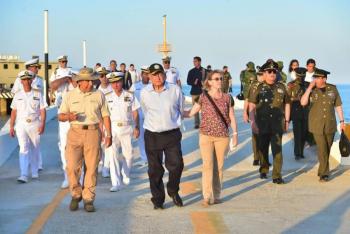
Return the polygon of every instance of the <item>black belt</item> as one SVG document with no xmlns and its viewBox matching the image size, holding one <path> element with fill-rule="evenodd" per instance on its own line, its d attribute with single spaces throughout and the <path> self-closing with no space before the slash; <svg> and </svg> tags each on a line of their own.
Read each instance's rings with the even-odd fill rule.
<svg viewBox="0 0 350 234">
<path fill-rule="evenodd" d="M 168 131 L 157 132 L 153 132 L 149 130 L 146 129 L 146 131 L 151 132 L 149 133 L 162 134 L 167 134 L 172 132 L 179 131 L 179 128 L 174 128 L 176 129 L 166 130 Z"/>
</svg>

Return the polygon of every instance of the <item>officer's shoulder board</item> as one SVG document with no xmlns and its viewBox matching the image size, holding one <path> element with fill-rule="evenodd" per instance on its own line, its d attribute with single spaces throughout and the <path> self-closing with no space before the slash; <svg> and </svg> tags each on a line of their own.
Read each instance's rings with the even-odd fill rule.
<svg viewBox="0 0 350 234">
<path fill-rule="evenodd" d="M 328 83 L 327 82 L 327 86 L 334 88 L 336 88 L 336 85 Z"/>
<path fill-rule="evenodd" d="M 286 84 L 284 82 L 280 81 L 278 81 L 277 84 L 279 88 L 282 88 L 282 86 L 285 90 L 287 88 Z"/>
<path fill-rule="evenodd" d="M 113 92 L 114 91 L 110 91 L 104 94 L 106 97 L 111 95 Z"/>
<path fill-rule="evenodd" d="M 126 90 L 125 89 L 126 94 L 127 94 L 132 97 L 134 96 L 134 93 L 132 91 Z"/>
</svg>

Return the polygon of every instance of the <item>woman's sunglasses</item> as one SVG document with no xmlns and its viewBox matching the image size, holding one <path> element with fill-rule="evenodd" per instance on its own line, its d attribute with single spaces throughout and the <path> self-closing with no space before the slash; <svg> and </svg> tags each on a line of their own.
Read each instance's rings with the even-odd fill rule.
<svg viewBox="0 0 350 234">
<path fill-rule="evenodd" d="M 208 80 L 211 80 L 220 81 L 218 80 L 222 81 L 224 79 L 222 77 L 218 78 L 213 78 Z"/>
</svg>

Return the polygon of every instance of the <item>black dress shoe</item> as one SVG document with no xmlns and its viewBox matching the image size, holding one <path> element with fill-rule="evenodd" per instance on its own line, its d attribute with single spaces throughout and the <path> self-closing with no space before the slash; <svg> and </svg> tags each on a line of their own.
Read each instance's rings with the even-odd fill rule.
<svg viewBox="0 0 350 234">
<path fill-rule="evenodd" d="M 269 161 L 268 163 L 269 167 L 272 166 L 272 165 Z"/>
<path fill-rule="evenodd" d="M 171 196 L 172 199 L 174 204 L 179 207 L 182 207 L 183 205 L 182 199 L 181 198 L 177 192 L 175 195 Z"/>
<path fill-rule="evenodd" d="M 254 160 L 253 162 L 253 166 L 257 166 L 260 165 L 259 160 Z"/>
<path fill-rule="evenodd" d="M 297 160 L 301 159 L 301 156 L 299 155 L 295 155 L 295 160 L 299 161 Z"/>
<path fill-rule="evenodd" d="M 265 173 L 260 173 L 260 179 L 267 179 L 267 174 Z"/>
<path fill-rule="evenodd" d="M 327 175 L 322 176 L 320 178 L 320 182 L 328 182 L 329 180 L 329 176 Z"/>
<path fill-rule="evenodd" d="M 281 178 L 275 178 L 277 179 L 273 179 L 273 183 L 280 184 L 284 184 L 284 180 Z"/>
<path fill-rule="evenodd" d="M 302 159 L 306 157 L 304 155 L 300 155 L 300 156 Z"/>
<path fill-rule="evenodd" d="M 195 125 L 194 128 L 195 129 L 199 129 L 199 125 Z"/>
<path fill-rule="evenodd" d="M 154 204 L 154 210 L 159 210 L 157 209 L 162 210 L 164 209 L 163 204 L 157 205 L 159 204 Z"/>
</svg>

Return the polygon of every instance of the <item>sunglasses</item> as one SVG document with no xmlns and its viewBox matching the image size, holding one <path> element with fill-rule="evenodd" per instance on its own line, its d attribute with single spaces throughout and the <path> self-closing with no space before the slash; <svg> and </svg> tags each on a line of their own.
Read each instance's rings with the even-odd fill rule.
<svg viewBox="0 0 350 234">
<path fill-rule="evenodd" d="M 213 78 L 208 80 L 211 80 L 220 81 L 218 80 L 222 81 L 224 79 L 222 77 L 218 78 Z"/>
<path fill-rule="evenodd" d="M 162 63 L 166 64 L 170 64 L 170 62 L 169 61 L 165 61 Z"/>
<path fill-rule="evenodd" d="M 67 61 L 60 61 L 60 63 L 67 63 Z"/>
<path fill-rule="evenodd" d="M 278 72 L 275 70 L 270 69 L 272 70 L 267 70 L 268 74 L 272 74 L 270 73 L 276 74 Z"/>
</svg>

